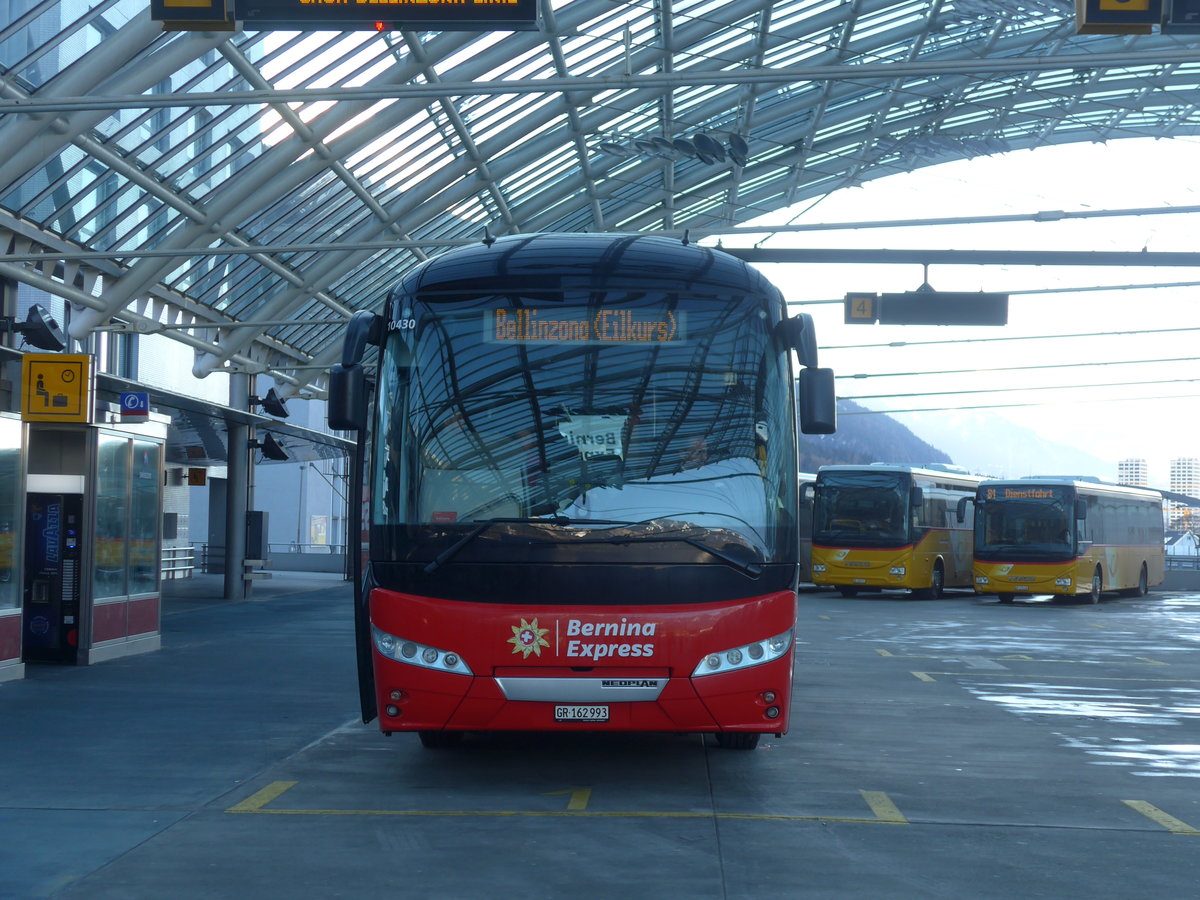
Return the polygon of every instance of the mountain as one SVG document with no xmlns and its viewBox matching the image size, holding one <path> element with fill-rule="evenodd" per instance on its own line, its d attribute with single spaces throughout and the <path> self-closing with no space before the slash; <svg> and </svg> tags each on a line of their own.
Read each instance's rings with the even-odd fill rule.
<svg viewBox="0 0 1200 900">
<path fill-rule="evenodd" d="M 1071 475 L 1094 476 L 1111 481 L 1117 481 L 1116 461 L 1105 460 L 1074 447 L 1049 441 L 1034 431 L 1001 417 L 969 410 L 897 414 L 896 418 L 917 435 L 949 454 L 955 463 L 971 471 L 1002 478 L 1019 477 L 1030 475 Z"/>
<path fill-rule="evenodd" d="M 831 435 L 800 435 L 800 465 L 803 472 L 815 472 L 819 466 L 837 464 L 868 464 L 874 462 L 883 462 L 921 466 L 933 463 L 956 463 L 949 455 L 916 436 L 909 428 L 887 415 L 871 414 L 863 407 L 849 400 L 839 400 L 838 405 L 838 431 Z"/>
<path fill-rule="evenodd" d="M 932 463 L 950 463 L 979 474 L 1000 478 L 1019 477 L 1026 475 L 1089 475 L 1116 481 L 1116 465 L 1079 449 L 1045 440 L 1035 432 L 1000 417 L 964 410 L 889 415 L 874 413 L 851 401 L 843 400 L 838 403 L 838 433 L 831 435 L 800 435 L 801 471 L 814 472 L 822 465 L 884 462 L 922 466 Z"/>
</svg>

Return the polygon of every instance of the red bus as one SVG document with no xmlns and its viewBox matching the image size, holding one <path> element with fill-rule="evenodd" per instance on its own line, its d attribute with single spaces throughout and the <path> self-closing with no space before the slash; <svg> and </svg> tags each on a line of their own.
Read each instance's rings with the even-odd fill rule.
<svg viewBox="0 0 1200 900">
<path fill-rule="evenodd" d="M 360 433 L 355 482 L 369 489 L 368 553 L 355 608 L 363 721 L 378 717 L 382 732 L 416 731 L 426 746 L 448 746 L 470 730 L 713 732 L 720 745 L 752 749 L 762 733 L 783 734 L 788 728 L 798 567 L 797 394 L 804 431 L 828 434 L 835 426 L 832 370 L 818 369 L 811 317 L 788 317 L 782 295 L 759 272 L 719 251 L 658 237 L 582 234 L 512 236 L 447 252 L 414 268 L 391 290 L 383 313 L 359 312 L 350 321 L 341 363 L 330 371 L 329 424 Z M 372 346 L 378 371 L 366 376 Z"/>
</svg>

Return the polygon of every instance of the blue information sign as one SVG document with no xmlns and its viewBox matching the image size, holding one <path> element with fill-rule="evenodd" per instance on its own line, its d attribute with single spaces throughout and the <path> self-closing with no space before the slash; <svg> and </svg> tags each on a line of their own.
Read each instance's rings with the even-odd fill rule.
<svg viewBox="0 0 1200 900">
<path fill-rule="evenodd" d="M 137 392 L 128 392 L 120 394 L 120 410 L 123 418 L 148 418 L 149 412 L 149 393 Z"/>
</svg>

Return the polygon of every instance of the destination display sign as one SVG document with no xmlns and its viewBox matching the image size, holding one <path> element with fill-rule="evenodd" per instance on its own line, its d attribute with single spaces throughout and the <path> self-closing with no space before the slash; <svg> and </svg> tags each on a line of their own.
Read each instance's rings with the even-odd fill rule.
<svg viewBox="0 0 1200 900">
<path fill-rule="evenodd" d="M 684 314 L 667 310 L 662 312 L 629 309 L 575 310 L 556 308 L 538 308 L 516 309 L 493 309 L 485 319 L 484 340 L 494 343 L 546 344 L 634 344 L 679 343 L 685 339 Z"/>
<path fill-rule="evenodd" d="M 537 26 L 537 0 L 232 0 L 236 18 L 246 30 L 427 30 L 448 31 L 535 30 Z"/>
<path fill-rule="evenodd" d="M 1006 485 L 998 487 L 989 487 L 984 490 L 984 500 L 1010 499 L 1021 500 L 1060 500 L 1064 497 L 1062 489 L 1025 485 Z"/>
</svg>

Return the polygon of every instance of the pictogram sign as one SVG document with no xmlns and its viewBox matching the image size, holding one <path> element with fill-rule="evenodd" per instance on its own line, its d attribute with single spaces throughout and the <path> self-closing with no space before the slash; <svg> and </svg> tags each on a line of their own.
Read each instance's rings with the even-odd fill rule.
<svg viewBox="0 0 1200 900">
<path fill-rule="evenodd" d="M 92 422 L 93 402 L 92 356 L 85 354 L 27 354 L 23 355 L 21 403 L 21 413 L 23 421 L 40 422 L 63 422 L 88 423 Z"/>
</svg>

